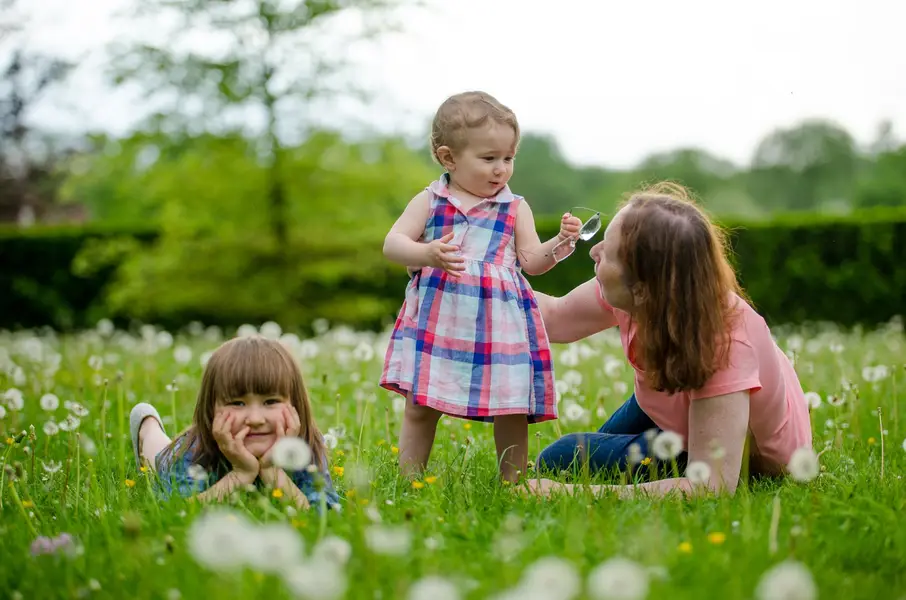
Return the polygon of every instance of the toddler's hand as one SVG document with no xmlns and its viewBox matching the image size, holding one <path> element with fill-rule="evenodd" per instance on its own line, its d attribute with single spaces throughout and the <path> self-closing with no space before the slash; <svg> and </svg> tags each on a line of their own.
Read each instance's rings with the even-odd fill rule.
<svg viewBox="0 0 906 600">
<path fill-rule="evenodd" d="M 232 429 L 234 414 L 226 410 L 221 410 L 215 414 L 212 426 L 212 432 L 220 450 L 231 465 L 233 469 L 244 483 L 253 483 L 259 472 L 259 465 L 258 461 L 245 446 L 244 441 L 251 428 L 244 426 L 239 432 L 234 435 Z"/>
<path fill-rule="evenodd" d="M 426 244 L 427 258 L 426 263 L 430 266 L 442 269 L 454 278 L 459 278 L 461 272 L 465 271 L 464 258 L 455 254 L 459 247 L 449 244 L 455 234 L 451 232 L 443 237 Z"/>
<path fill-rule="evenodd" d="M 581 220 L 569 213 L 566 213 L 562 216 L 560 229 L 558 236 L 562 242 L 568 239 L 576 240 L 582 226 Z"/>
</svg>

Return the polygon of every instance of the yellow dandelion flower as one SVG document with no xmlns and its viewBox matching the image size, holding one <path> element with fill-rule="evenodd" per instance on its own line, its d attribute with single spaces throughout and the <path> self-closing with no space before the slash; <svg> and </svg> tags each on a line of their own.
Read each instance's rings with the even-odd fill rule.
<svg viewBox="0 0 906 600">
<path fill-rule="evenodd" d="M 502 482 L 504 486 L 509 486 L 513 483 L 508 480 L 503 480 Z"/>
<path fill-rule="evenodd" d="M 145 473 L 148 471 L 148 467 L 147 466 L 143 466 L 141 467 L 140 468 L 140 472 Z"/>
<path fill-rule="evenodd" d="M 359 500 L 359 505 L 363 506 L 367 506 L 369 503 L 369 499 L 365 498 L 363 498 Z"/>
<path fill-rule="evenodd" d="M 332 470 L 333 470 L 333 472 L 336 476 L 341 477 L 344 475 L 344 467 L 340 466 L 334 466 Z"/>
<path fill-rule="evenodd" d="M 421 489 L 425 487 L 425 483 L 418 481 L 413 481 L 412 484 L 412 488 L 417 489 Z"/>
<path fill-rule="evenodd" d="M 395 446 L 392 446 L 391 448 L 391 452 L 394 454 L 398 454 L 399 452 L 399 448 Z"/>
<path fill-rule="evenodd" d="M 8 437 L 5 441 L 7 445 L 13 445 L 15 441 L 12 437 Z"/>
<path fill-rule="evenodd" d="M 641 465 L 646 466 L 650 465 L 652 461 L 653 460 L 649 457 L 642 458 Z"/>
<path fill-rule="evenodd" d="M 386 444 L 386 441 L 383 439 L 379 439 L 377 443 L 378 446 L 382 446 Z"/>
<path fill-rule="evenodd" d="M 693 548 L 691 543 L 687 541 L 681 542 L 678 547 L 678 550 L 683 553 L 688 554 L 692 552 Z"/>
<path fill-rule="evenodd" d="M 424 481 L 428 484 L 432 484 L 436 482 L 438 478 L 435 476 L 428 476 L 424 478 Z"/>
<path fill-rule="evenodd" d="M 726 534 L 722 532 L 713 532 L 709 533 L 707 538 L 710 543 L 716 545 L 723 544 L 726 540 Z"/>
<path fill-rule="evenodd" d="M 135 486 L 135 481 L 130 479 L 126 479 L 125 482 L 124 482 L 127 487 L 131 488 Z"/>
<path fill-rule="evenodd" d="M 464 424 L 464 428 L 465 430 L 469 430 L 472 428 L 472 424 L 467 422 L 467 423 Z"/>
<path fill-rule="evenodd" d="M 873 437 L 869 437 L 868 439 L 868 443 L 869 445 L 873 445 L 876 443 L 876 439 Z"/>
<path fill-rule="evenodd" d="M 334 454 L 339 457 L 345 456 L 345 452 L 344 451 L 340 449 L 341 450 L 336 450 Z"/>
<path fill-rule="evenodd" d="M 283 490 L 279 488 L 275 488 L 272 492 L 272 496 L 277 499 L 281 498 L 285 495 L 284 494 Z"/>
<path fill-rule="evenodd" d="M 34 507 L 34 503 L 30 500 L 26 500 L 22 502 L 22 506 L 27 509 L 29 508 L 33 508 Z"/>
<path fill-rule="evenodd" d="M 356 494 L 356 490 L 355 489 L 351 489 L 346 492 L 346 496 L 349 500 L 350 499 L 354 498 Z"/>
<path fill-rule="evenodd" d="M 296 528 L 304 528 L 307 524 L 303 521 L 295 518 L 291 520 L 291 525 Z"/>
</svg>

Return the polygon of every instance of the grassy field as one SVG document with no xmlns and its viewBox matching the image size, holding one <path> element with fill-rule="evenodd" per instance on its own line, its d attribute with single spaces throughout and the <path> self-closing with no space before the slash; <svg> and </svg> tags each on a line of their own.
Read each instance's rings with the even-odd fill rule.
<svg viewBox="0 0 906 600">
<path fill-rule="evenodd" d="M 905 336 L 900 322 L 872 331 L 844 331 L 831 326 L 775 331 L 782 347 L 792 355 L 811 402 L 815 449 L 820 452 L 821 475 L 812 482 L 757 483 L 742 487 L 733 498 L 621 500 L 583 496 L 539 500 L 497 483 L 491 426 L 442 419 L 427 477 L 413 483 L 397 477 L 395 446 L 402 408 L 400 401 L 377 387 L 386 339 L 336 328 L 309 340 L 283 336 L 300 360 L 321 429 L 338 440 L 330 455 L 335 482 L 345 504 L 341 513 L 294 512 L 282 499 L 248 491 L 213 512 L 179 498 L 160 503 L 150 491 L 149 474 L 135 471 L 126 423 L 131 405 L 144 400 L 159 407 L 170 433 L 189 424 L 205 355 L 223 340 L 221 332 L 196 326 L 174 334 L 147 328 L 126 334 L 101 323 L 97 330 L 66 337 L 47 332 L 0 334 L 0 454 L 3 464 L 0 533 L 0 598 L 375 598 L 385 600 L 412 598 L 671 598 L 906 598 L 906 454 Z M 532 456 L 560 433 L 595 429 L 628 395 L 632 374 L 622 357 L 616 331 L 556 351 L 561 419 L 531 429 Z M 261 333 L 277 337 L 279 328 L 267 324 Z"/>
</svg>

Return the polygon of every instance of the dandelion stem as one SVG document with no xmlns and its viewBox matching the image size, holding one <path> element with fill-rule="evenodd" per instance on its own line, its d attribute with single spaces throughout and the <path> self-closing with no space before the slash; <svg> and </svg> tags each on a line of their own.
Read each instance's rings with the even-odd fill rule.
<svg viewBox="0 0 906 600">
<path fill-rule="evenodd" d="M 68 443 L 66 465 L 64 477 L 64 485 L 62 489 L 60 499 L 61 505 L 65 510 L 66 502 L 66 497 L 68 490 L 69 476 L 71 468 L 72 456 L 72 449 L 75 433 L 70 433 L 69 444 Z"/>
<path fill-rule="evenodd" d="M 878 409 L 879 427 L 879 432 L 881 451 L 881 459 L 880 478 L 883 482 L 884 477 L 885 467 L 885 449 L 884 430 L 882 416 L 882 409 L 879 405 Z"/>
<path fill-rule="evenodd" d="M 0 512 L 3 508 L 3 487 L 5 480 L 6 469 L 5 468 L 8 462 L 8 457 L 12 449 L 13 444 L 8 445 L 5 453 L 4 454 L 2 464 L 0 464 Z"/>
<path fill-rule="evenodd" d="M 781 510 L 781 501 L 779 495 L 774 497 L 772 515 L 769 533 L 769 554 L 772 555 L 776 554 L 778 550 L 778 534 Z"/>
<path fill-rule="evenodd" d="M 76 511 L 76 515 L 78 517 L 81 500 L 80 486 L 81 488 L 80 469 L 81 465 L 80 460 L 81 436 L 80 432 L 75 434 L 77 440 L 76 445 L 76 473 L 75 488 L 76 497 L 75 501 Z"/>
<path fill-rule="evenodd" d="M 39 535 L 30 518 L 27 511 L 18 494 L 13 481 L 9 481 L 9 488 L 13 499 L 19 508 L 27 525 L 35 538 Z"/>
<path fill-rule="evenodd" d="M 171 387 L 171 410 L 173 422 L 173 431 L 179 431 L 177 419 L 176 402 L 176 395 L 177 389 L 175 381 L 174 381 Z"/>
<path fill-rule="evenodd" d="M 124 394 L 122 384 L 120 383 L 117 390 L 117 430 L 119 454 L 118 458 L 119 482 L 125 481 L 125 442 L 124 423 L 125 419 L 124 404 Z M 122 498 L 122 493 L 119 497 Z"/>
<path fill-rule="evenodd" d="M 100 420 L 101 434 L 101 438 L 102 442 L 106 447 L 106 428 L 107 406 L 107 396 L 108 386 L 104 385 L 102 400 Z"/>
</svg>

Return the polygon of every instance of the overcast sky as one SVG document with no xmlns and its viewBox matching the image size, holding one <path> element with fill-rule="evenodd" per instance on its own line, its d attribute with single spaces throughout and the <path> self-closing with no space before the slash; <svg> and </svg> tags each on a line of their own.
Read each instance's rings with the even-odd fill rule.
<svg viewBox="0 0 906 600">
<path fill-rule="evenodd" d="M 845 126 L 863 145 L 871 142 L 882 119 L 893 120 L 898 138 L 906 139 L 906 53 L 902 41 L 902 26 L 906 21 L 906 4 L 895 0 L 765 0 L 745 3 L 714 0 L 659 1 L 561 0 L 557 3 L 527 0 L 428 0 L 429 7 L 406 14 L 406 31 L 388 38 L 366 55 L 358 57 L 357 77 L 376 92 L 371 119 L 377 129 L 422 136 L 432 113 L 447 95 L 468 89 L 484 89 L 515 110 L 524 129 L 553 134 L 572 162 L 620 167 L 631 165 L 650 153 L 685 146 L 699 146 L 741 164 L 747 163 L 759 139 L 771 130 L 809 118 L 829 118 Z M 63 55 L 87 57 L 66 88 L 47 101 L 33 117 L 42 124 L 71 131 L 100 129 L 123 133 L 142 116 L 129 95 L 107 88 L 99 71 L 108 41 L 130 37 L 130 25 L 112 17 L 129 0 L 26 0 L 30 46 Z"/>
</svg>

